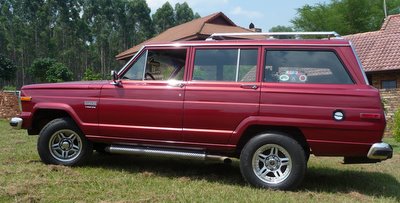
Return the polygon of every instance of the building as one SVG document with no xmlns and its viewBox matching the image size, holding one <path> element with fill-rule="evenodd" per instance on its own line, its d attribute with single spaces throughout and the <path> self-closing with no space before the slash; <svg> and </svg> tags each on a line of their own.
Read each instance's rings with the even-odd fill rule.
<svg viewBox="0 0 400 203">
<path fill-rule="evenodd" d="M 345 39 L 349 39 L 353 43 L 365 70 L 369 81 L 372 85 L 380 90 L 387 113 L 387 117 L 390 121 L 394 113 L 400 106 L 400 14 L 389 16 L 386 18 L 380 30 L 376 31 L 356 34 L 344 36 Z"/>
<path fill-rule="evenodd" d="M 185 41 L 200 40 L 204 40 L 212 34 L 215 33 L 240 33 L 247 32 L 262 31 L 257 28 L 248 29 L 238 26 L 229 19 L 226 15 L 221 12 L 219 12 L 201 18 L 195 19 L 189 22 L 170 28 L 156 36 L 119 54 L 116 57 L 117 60 L 129 60 L 145 43 L 162 42 Z M 261 36 L 252 36 L 247 38 L 257 39 L 266 38 Z"/>
</svg>

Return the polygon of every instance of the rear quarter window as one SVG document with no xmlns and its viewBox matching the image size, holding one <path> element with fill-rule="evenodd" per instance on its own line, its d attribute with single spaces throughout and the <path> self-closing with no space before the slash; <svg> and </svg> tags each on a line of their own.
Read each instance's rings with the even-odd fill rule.
<svg viewBox="0 0 400 203">
<path fill-rule="evenodd" d="M 266 50 L 265 56 L 264 79 L 265 82 L 282 83 L 293 83 L 316 84 L 352 84 L 354 83 L 343 65 L 336 55 L 333 51 L 297 50 Z"/>
</svg>

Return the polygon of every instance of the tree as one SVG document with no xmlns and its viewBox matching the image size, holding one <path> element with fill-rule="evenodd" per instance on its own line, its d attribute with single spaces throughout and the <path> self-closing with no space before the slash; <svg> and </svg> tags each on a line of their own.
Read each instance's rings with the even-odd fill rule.
<svg viewBox="0 0 400 203">
<path fill-rule="evenodd" d="M 275 26 L 270 29 L 269 28 L 269 32 L 293 32 L 293 28 L 292 27 L 279 25 L 277 26 Z"/>
<path fill-rule="evenodd" d="M 160 8 L 152 15 L 153 21 L 155 28 L 156 33 L 160 33 L 173 26 L 176 25 L 174 14 L 174 10 L 168 1 Z"/>
<path fill-rule="evenodd" d="M 3 81 L 9 81 L 13 79 L 15 77 L 16 67 L 12 62 L 12 61 L 1 54 L 0 55 L 0 79 Z"/>
<path fill-rule="evenodd" d="M 45 69 L 34 69 L 38 65 L 43 68 L 44 64 L 32 64 L 36 59 L 40 60 L 48 58 L 64 64 L 72 71 L 75 80 L 81 80 L 84 76 L 84 72 L 90 67 L 99 72 L 104 79 L 112 69 L 117 69 L 121 64 L 115 60 L 115 55 L 152 37 L 155 33 L 155 27 L 159 28 L 158 33 L 175 25 L 176 13 L 179 13 L 179 22 L 189 21 L 193 12 L 186 3 L 179 4 L 175 13 L 170 4 L 165 4 L 155 16 L 154 24 L 150 15 L 151 11 L 145 0 L 22 0 L 0 0 L 0 54 L 11 60 L 15 64 L 17 77 L 13 77 L 9 83 L 16 84 L 17 87 L 34 82 L 43 82 L 47 81 L 45 76 L 49 66 Z"/>
<path fill-rule="evenodd" d="M 73 78 L 73 74 L 71 70 L 63 64 L 59 62 L 58 63 L 55 59 L 47 58 L 38 58 L 33 62 L 31 67 L 30 67 L 29 71 L 32 75 L 35 81 L 40 82 L 54 82 L 71 81 Z"/>
<path fill-rule="evenodd" d="M 69 81 L 73 80 L 73 74 L 71 70 L 63 64 L 58 62 L 52 64 L 46 72 L 46 78 L 47 82 L 58 82 Z"/>
<path fill-rule="evenodd" d="M 39 59 L 35 59 L 32 64 L 28 71 L 33 79 L 35 81 L 39 83 L 42 82 L 46 82 L 46 76 L 47 72 L 50 68 L 52 66 L 56 63 L 56 61 L 55 59 L 47 58 L 37 58 Z"/>
<path fill-rule="evenodd" d="M 89 81 L 94 80 L 98 80 L 102 79 L 101 74 L 97 73 L 94 72 L 93 68 L 90 67 L 86 69 L 84 73 L 83 79 L 81 80 Z"/>
<path fill-rule="evenodd" d="M 177 25 L 185 23 L 190 21 L 194 19 L 194 15 L 193 11 L 188 5 L 185 1 L 184 3 L 180 4 L 181 3 L 176 3 L 175 6 L 175 24 Z"/>
<path fill-rule="evenodd" d="M 292 28 L 288 26 L 283 26 L 279 25 L 274 27 L 273 27 L 268 31 L 271 32 L 293 32 L 293 29 Z M 274 38 L 283 39 L 293 39 L 296 37 L 292 36 L 277 36 Z"/>
<path fill-rule="evenodd" d="M 384 19 L 384 14 L 381 1 L 359 0 L 360 1 L 348 0 L 331 0 L 331 2 L 327 4 L 317 4 L 313 6 L 307 5 L 297 9 L 297 15 L 291 22 L 293 23 L 295 30 L 302 31 L 336 31 L 343 35 L 378 30 L 380 27 Z M 387 2 L 388 11 L 394 9 L 400 5 L 400 0 L 392 0 Z"/>
</svg>

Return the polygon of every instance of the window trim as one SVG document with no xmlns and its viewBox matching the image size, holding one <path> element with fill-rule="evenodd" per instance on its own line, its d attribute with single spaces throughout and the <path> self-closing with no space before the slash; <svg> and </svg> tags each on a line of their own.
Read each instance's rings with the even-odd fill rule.
<svg viewBox="0 0 400 203">
<path fill-rule="evenodd" d="M 143 75 L 141 80 L 126 80 L 129 81 L 142 81 L 151 82 L 152 80 L 145 80 L 145 72 L 147 64 L 148 54 L 149 51 L 156 50 L 186 50 L 186 54 L 184 70 L 184 76 L 182 81 L 186 81 L 185 78 L 187 77 L 185 77 L 190 67 L 189 65 L 190 61 L 190 55 L 189 57 L 190 51 L 190 47 L 165 47 L 167 46 L 159 47 L 148 47 L 144 46 L 136 55 L 132 57 L 132 58 L 121 70 L 118 74 L 119 77 L 123 76 L 128 71 L 129 71 L 133 64 L 137 62 L 138 59 L 144 54 L 145 54 L 145 61 L 143 69 Z M 155 81 L 161 82 L 160 81 L 160 80 L 153 80 Z"/>
<path fill-rule="evenodd" d="M 326 52 L 330 52 L 334 53 L 352 82 L 352 84 L 339 84 L 341 83 L 335 84 L 330 84 L 310 83 L 305 85 L 352 85 L 357 84 L 353 77 L 350 73 L 348 68 L 343 61 L 335 49 L 331 48 L 332 49 L 326 48 L 320 48 L 316 47 L 308 48 L 301 47 L 303 48 L 271 48 L 268 46 L 263 46 L 262 49 L 262 69 L 261 67 L 262 74 L 261 72 L 262 77 L 261 79 L 262 83 L 266 83 L 277 84 L 279 83 L 265 81 L 265 76 L 266 70 L 265 72 L 266 59 L 267 51 L 303 51 Z M 281 83 L 284 84 L 293 84 L 298 85 L 298 83 Z"/>
<path fill-rule="evenodd" d="M 263 79 L 259 77 L 260 73 L 260 66 L 262 62 L 262 46 L 258 45 L 250 46 L 237 46 L 233 45 L 231 46 L 203 46 L 195 47 L 197 46 L 192 47 L 191 52 L 192 52 L 191 65 L 190 69 L 191 69 L 190 75 L 188 75 L 187 80 L 193 82 L 208 83 L 206 82 L 219 83 L 232 83 L 236 84 L 243 83 L 254 83 L 258 82 Z M 220 81 L 214 80 L 216 81 L 208 80 L 193 80 L 194 69 L 196 56 L 196 51 L 199 50 L 217 50 L 217 49 L 221 50 L 226 49 L 231 49 L 238 50 L 236 66 L 236 70 L 235 81 Z M 242 50 L 254 50 L 257 52 L 256 69 L 255 81 L 250 81 L 252 82 L 247 81 L 243 82 L 242 81 L 238 81 L 239 73 L 238 68 L 240 65 L 240 54 Z"/>
</svg>

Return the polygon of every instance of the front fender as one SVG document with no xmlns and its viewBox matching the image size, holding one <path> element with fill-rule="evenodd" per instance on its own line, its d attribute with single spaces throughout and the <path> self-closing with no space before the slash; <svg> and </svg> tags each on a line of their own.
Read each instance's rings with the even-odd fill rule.
<svg viewBox="0 0 400 203">
<path fill-rule="evenodd" d="M 78 126 L 82 126 L 83 123 L 72 107 L 67 104 L 63 103 L 42 103 L 44 102 L 36 104 L 35 104 L 32 111 L 32 115 L 34 116 L 37 111 L 40 110 L 44 109 L 51 110 L 60 110 L 64 111 L 69 114 L 74 121 L 75 121 Z"/>
</svg>

